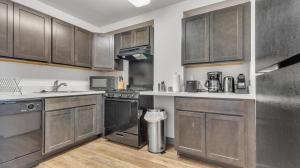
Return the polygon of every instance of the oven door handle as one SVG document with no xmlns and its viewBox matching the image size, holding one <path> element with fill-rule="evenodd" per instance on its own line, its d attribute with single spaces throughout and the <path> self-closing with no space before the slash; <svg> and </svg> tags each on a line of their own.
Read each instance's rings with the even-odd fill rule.
<svg viewBox="0 0 300 168">
<path fill-rule="evenodd" d="M 137 103 L 138 101 L 138 100 L 124 99 L 118 99 L 106 98 L 107 101 L 113 101 L 126 102 Z"/>
</svg>

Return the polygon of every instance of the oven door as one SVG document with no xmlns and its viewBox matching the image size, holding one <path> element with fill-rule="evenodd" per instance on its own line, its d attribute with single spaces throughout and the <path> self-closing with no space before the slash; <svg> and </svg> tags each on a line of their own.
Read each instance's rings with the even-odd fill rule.
<svg viewBox="0 0 300 168">
<path fill-rule="evenodd" d="M 138 100 L 134 100 L 130 99 L 131 100 L 125 99 L 120 99 L 106 98 L 105 103 L 105 135 L 107 135 L 111 134 L 115 132 L 121 132 L 134 135 L 138 135 L 138 114 Z"/>
</svg>

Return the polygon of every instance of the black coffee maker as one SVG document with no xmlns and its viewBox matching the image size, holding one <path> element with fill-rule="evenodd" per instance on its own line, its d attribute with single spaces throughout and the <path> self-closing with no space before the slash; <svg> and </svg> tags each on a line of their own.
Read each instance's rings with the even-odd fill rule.
<svg viewBox="0 0 300 168">
<path fill-rule="evenodd" d="M 206 87 L 208 88 L 208 92 L 212 92 L 214 93 L 218 92 L 222 92 L 222 72 L 214 71 L 216 72 L 208 72 L 207 74 L 207 78 L 208 78 L 205 84 L 205 88 Z"/>
</svg>

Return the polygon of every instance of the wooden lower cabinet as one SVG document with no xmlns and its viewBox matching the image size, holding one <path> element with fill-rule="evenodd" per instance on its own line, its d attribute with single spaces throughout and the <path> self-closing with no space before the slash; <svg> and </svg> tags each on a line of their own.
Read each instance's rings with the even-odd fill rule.
<svg viewBox="0 0 300 168">
<path fill-rule="evenodd" d="M 191 156 L 219 164 L 226 167 L 236 167 L 255 168 L 255 142 L 255 105 L 254 100 L 230 99 L 215 99 L 193 98 L 175 97 L 175 147 L 179 154 Z"/>
<path fill-rule="evenodd" d="M 55 98 L 45 98 L 45 112 L 43 122 L 44 120 L 44 154 L 50 154 L 60 149 L 81 143 L 101 133 L 102 129 L 103 118 L 102 111 L 101 95 L 86 95 L 82 96 L 61 97 Z"/>
<path fill-rule="evenodd" d="M 85 106 L 60 110 L 49 111 L 45 112 L 45 154 L 62 148 L 73 144 L 76 142 L 84 140 L 93 136 L 97 135 L 96 128 L 97 125 L 96 120 L 96 105 L 89 105 Z"/>
<path fill-rule="evenodd" d="M 92 106 L 88 106 L 80 107 L 75 109 L 75 141 L 78 141 L 83 140 L 92 136 L 96 134 L 96 109 L 95 105 L 90 105 Z"/>
<path fill-rule="evenodd" d="M 62 148 L 73 144 L 76 142 L 84 140 L 93 136 L 97 134 L 96 129 L 96 105 L 90 105 L 86 106 L 59 110 L 49 111 L 45 112 L 45 154 Z"/>
<path fill-rule="evenodd" d="M 48 153 L 56 150 L 74 143 L 74 109 L 63 109 L 65 110 L 61 110 L 49 111 L 45 113 L 45 153 Z"/>
<path fill-rule="evenodd" d="M 244 118 L 241 116 L 233 116 L 214 114 L 206 114 L 206 147 L 207 151 L 206 156 L 208 159 L 217 161 L 235 166 L 241 167 L 245 167 L 245 138 Z"/>
<path fill-rule="evenodd" d="M 176 126 L 175 130 L 176 130 L 175 134 L 176 138 L 176 146 L 177 150 L 179 150 L 191 155 L 195 155 L 201 157 L 205 157 L 205 113 L 193 112 L 183 111 L 177 110 L 176 113 L 176 122 L 175 126 Z"/>
</svg>

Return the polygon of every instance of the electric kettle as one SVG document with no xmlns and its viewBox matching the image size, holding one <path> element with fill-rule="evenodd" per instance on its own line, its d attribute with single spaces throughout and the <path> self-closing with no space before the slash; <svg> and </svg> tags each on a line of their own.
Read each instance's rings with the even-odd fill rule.
<svg viewBox="0 0 300 168">
<path fill-rule="evenodd" d="M 235 86 L 234 82 L 234 78 L 231 76 L 226 76 L 225 78 L 224 76 L 223 83 L 223 92 L 229 93 L 230 92 L 234 92 L 234 86 Z"/>
</svg>

